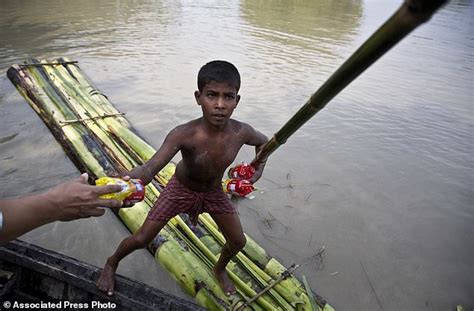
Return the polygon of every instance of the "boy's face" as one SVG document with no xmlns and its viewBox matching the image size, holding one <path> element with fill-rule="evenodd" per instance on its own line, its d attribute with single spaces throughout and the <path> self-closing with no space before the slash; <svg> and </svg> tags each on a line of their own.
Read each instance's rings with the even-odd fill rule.
<svg viewBox="0 0 474 311">
<path fill-rule="evenodd" d="M 195 91 L 195 97 L 197 102 L 201 107 L 203 112 L 203 116 L 212 126 L 221 127 L 226 125 L 238 103 L 240 99 L 240 95 L 237 94 L 238 91 L 235 86 L 230 85 L 226 82 L 221 82 L 211 81 L 204 86 L 201 92 L 199 91 Z"/>
</svg>

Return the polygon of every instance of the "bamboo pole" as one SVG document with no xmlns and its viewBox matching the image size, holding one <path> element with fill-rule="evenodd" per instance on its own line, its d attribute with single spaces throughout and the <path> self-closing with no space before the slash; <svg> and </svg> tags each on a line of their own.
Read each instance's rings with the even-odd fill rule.
<svg viewBox="0 0 474 311">
<path fill-rule="evenodd" d="M 273 296 L 278 302 L 282 301 L 282 305 L 286 303 L 279 299 L 285 297 L 286 301 L 288 301 L 294 307 L 298 304 L 304 304 L 304 296 L 303 292 L 297 295 L 298 290 L 294 287 L 289 287 L 281 286 L 281 284 L 276 284 L 274 288 L 269 289 L 269 294 Z M 262 287 L 267 287 L 271 282 L 275 280 L 262 270 L 252 261 L 248 258 L 241 252 L 240 252 L 235 256 L 235 260 L 239 262 L 242 266 L 246 268 L 248 273 L 252 275 L 259 282 Z M 203 224 L 206 229 L 217 239 L 219 243 L 224 244 L 225 240 L 224 236 L 213 226 L 207 221 L 207 217 L 198 218 Z M 288 310 L 288 305 L 286 309 Z"/>
<path fill-rule="evenodd" d="M 291 118 L 263 147 L 256 156 L 252 163 L 265 162 L 270 155 L 280 146 L 285 143 L 289 137 L 318 112 L 324 108 L 327 103 L 371 65 L 412 31 L 421 24 L 428 21 L 437 9 L 438 9 L 449 0 L 406 0 L 398 10 L 340 67 L 309 99 Z"/>
<path fill-rule="evenodd" d="M 69 125 L 62 127 L 59 126 L 59 121 L 73 115 L 71 111 L 58 107 L 58 103 L 63 100 L 56 96 L 51 89 L 43 86 L 42 76 L 36 71 L 31 72 L 26 69 L 22 69 L 17 66 L 13 66 L 8 70 L 7 75 L 20 92 L 51 131 L 54 136 L 61 144 L 76 166 L 82 171 L 86 171 L 91 175 L 105 176 L 107 174 L 112 172 L 113 168 L 105 155 L 100 160 L 91 155 L 101 153 L 101 147 L 94 140 L 89 138 L 87 133 L 79 125 Z M 85 155 L 81 157 L 73 156 L 77 152 L 81 152 Z"/>
</svg>

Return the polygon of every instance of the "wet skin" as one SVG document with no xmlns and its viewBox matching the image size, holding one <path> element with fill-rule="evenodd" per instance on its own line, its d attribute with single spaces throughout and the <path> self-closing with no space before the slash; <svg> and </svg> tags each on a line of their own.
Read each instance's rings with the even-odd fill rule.
<svg viewBox="0 0 474 311">
<path fill-rule="evenodd" d="M 194 191 L 204 192 L 220 188 L 223 174 L 235 159 L 240 148 L 245 144 L 256 146 L 256 153 L 267 140 L 265 136 L 247 124 L 231 119 L 231 115 L 239 102 L 240 98 L 235 87 L 224 82 L 211 81 L 205 85 L 201 91 L 196 91 L 194 95 L 198 104 L 202 110 L 202 117 L 176 127 L 168 134 L 160 148 L 148 162 L 132 170 L 128 175 L 132 178 L 140 178 L 146 183 L 150 182 L 154 177 L 174 156 L 180 150 L 183 159 L 177 165 L 175 174 L 178 180 L 185 186 Z M 226 243 L 223 247 L 219 259 L 212 271 L 226 293 L 235 293 L 235 288 L 225 270 L 226 265 L 235 254 L 242 249 L 245 244 L 245 239 L 238 214 L 223 214 L 221 215 L 211 215 L 226 238 Z M 146 247 L 165 225 L 167 221 L 153 221 L 147 219 L 138 232 L 122 241 L 114 254 L 109 258 L 97 283 L 99 289 L 112 295 L 114 290 L 114 276 L 120 260 L 136 249 Z M 261 175 L 265 164 L 257 163 L 255 176 L 251 181 L 255 182 Z"/>
</svg>

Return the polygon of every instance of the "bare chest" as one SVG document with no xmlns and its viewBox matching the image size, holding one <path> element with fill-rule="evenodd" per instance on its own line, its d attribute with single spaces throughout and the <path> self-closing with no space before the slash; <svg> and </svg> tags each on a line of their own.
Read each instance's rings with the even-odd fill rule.
<svg viewBox="0 0 474 311">
<path fill-rule="evenodd" d="M 230 166 L 235 159 L 238 152 L 242 146 L 242 142 L 234 136 L 231 135 L 220 138 L 206 139 L 193 138 L 182 151 L 183 159 L 186 162 L 187 166 L 192 166 L 194 170 L 204 170 L 210 173 L 219 174 L 225 170 L 229 166 Z"/>
</svg>

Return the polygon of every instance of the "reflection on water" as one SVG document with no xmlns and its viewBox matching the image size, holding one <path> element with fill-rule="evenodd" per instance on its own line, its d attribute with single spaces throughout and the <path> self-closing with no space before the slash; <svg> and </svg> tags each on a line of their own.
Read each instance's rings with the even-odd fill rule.
<svg viewBox="0 0 474 311">
<path fill-rule="evenodd" d="M 132 57 L 145 54 L 146 50 L 137 51 L 135 41 L 141 41 L 151 37 L 157 40 L 164 40 L 161 36 L 165 28 L 179 16 L 180 3 L 157 1 L 101 1 L 87 0 L 85 1 L 64 1 L 59 5 L 52 1 L 31 1 L 26 5 L 13 1 L 4 1 L 0 10 L 2 28 L 0 32 L 0 68 L 3 72 L 16 60 L 33 56 L 42 57 L 66 54 L 86 55 L 91 54 L 97 57 L 118 57 L 125 55 Z"/>
<path fill-rule="evenodd" d="M 264 39 L 273 40 L 283 45 L 293 44 L 311 49 L 324 49 L 324 52 L 332 53 L 331 48 L 334 48 L 334 44 L 346 44 L 346 40 L 350 40 L 352 35 L 357 31 L 363 11 L 363 5 L 361 0 L 342 1 L 332 0 L 319 1 L 309 0 L 260 0 L 256 1 L 244 0 L 242 4 L 243 17 L 255 27 L 253 34 Z"/>
<path fill-rule="evenodd" d="M 370 68 L 289 139 L 269 160 L 255 200 L 241 200 L 239 209 L 246 231 L 285 263 L 303 263 L 301 270 L 322 295 L 342 310 L 379 310 L 374 288 L 385 310 L 446 310 L 458 303 L 468 303 L 472 289 L 472 243 L 474 215 L 473 110 L 473 76 L 474 40 L 472 28 L 474 5 L 470 0 L 452 1 L 426 25 L 419 28 Z M 242 75 L 241 100 L 234 116 L 253 125 L 269 136 L 276 132 L 307 99 L 365 39 L 398 8 L 402 0 L 287 0 L 196 1 L 150 0 L 21 1 L 3 0 L 0 8 L 0 196 L 9 196 L 46 188 L 77 173 L 45 127 L 5 77 L 6 67 L 30 57 L 49 58 L 67 56 L 78 61 L 81 67 L 148 141 L 157 148 L 171 128 L 201 115 L 193 97 L 198 68 L 211 59 L 226 59 L 236 64 Z M 127 231 L 112 217 L 52 225 L 26 236 L 31 241 L 101 266 Z M 119 272 L 177 293 L 175 282 L 158 273 L 145 253 L 135 253 Z M 322 270 L 317 270 L 309 259 L 322 244 L 327 250 Z M 238 161 L 248 161 L 255 151 L 248 147 L 239 156 Z M 371 278 L 372 290 L 365 280 Z"/>
</svg>

